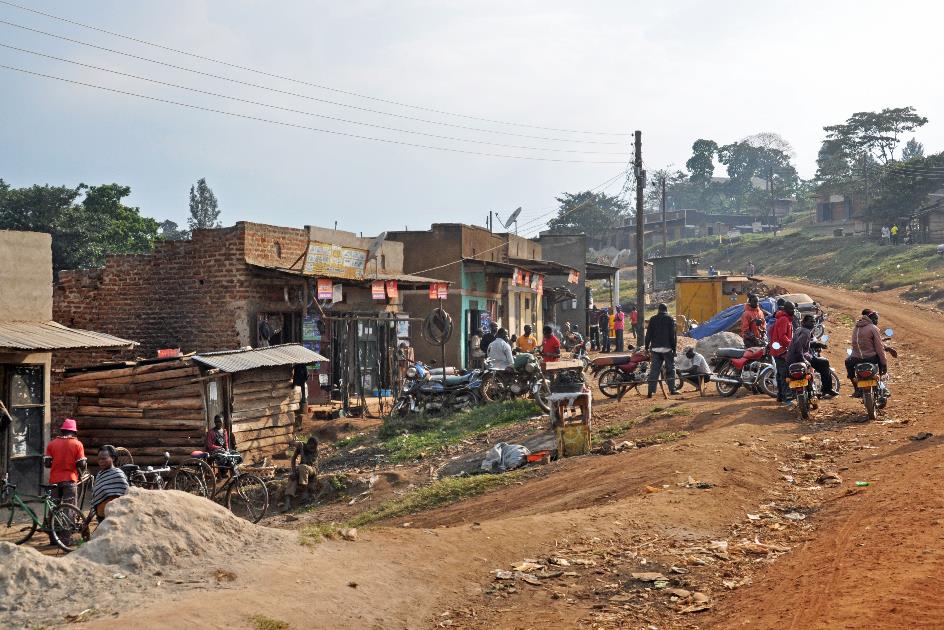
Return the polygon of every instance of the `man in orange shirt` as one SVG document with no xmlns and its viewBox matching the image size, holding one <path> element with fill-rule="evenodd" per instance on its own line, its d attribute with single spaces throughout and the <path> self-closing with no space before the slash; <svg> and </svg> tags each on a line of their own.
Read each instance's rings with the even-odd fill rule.
<svg viewBox="0 0 944 630">
<path fill-rule="evenodd" d="M 52 497 L 58 499 L 63 503 L 70 503 L 75 505 L 77 483 L 79 479 L 80 471 L 84 472 L 87 462 L 82 443 L 76 437 L 77 427 L 75 419 L 69 418 L 64 420 L 60 430 L 60 435 L 47 445 L 45 463 L 46 467 L 50 468 L 49 483 L 56 486 Z"/>
</svg>

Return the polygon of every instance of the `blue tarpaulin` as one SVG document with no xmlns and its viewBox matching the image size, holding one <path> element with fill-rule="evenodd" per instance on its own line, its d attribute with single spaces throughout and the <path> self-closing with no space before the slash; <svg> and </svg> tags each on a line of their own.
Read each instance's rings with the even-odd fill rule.
<svg viewBox="0 0 944 630">
<path fill-rule="evenodd" d="M 692 329 L 687 335 L 697 340 L 704 338 L 720 332 L 731 331 L 739 333 L 738 323 L 744 311 L 744 304 L 737 304 L 724 310 L 709 320 Z M 776 300 L 769 298 L 759 300 L 759 306 L 770 315 L 766 318 L 768 329 L 772 325 L 774 318 L 773 314 L 776 310 Z"/>
</svg>

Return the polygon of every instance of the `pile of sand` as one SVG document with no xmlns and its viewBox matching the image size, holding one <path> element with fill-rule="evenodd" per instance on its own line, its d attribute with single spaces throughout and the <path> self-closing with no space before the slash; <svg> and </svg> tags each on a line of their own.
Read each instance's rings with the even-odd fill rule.
<svg viewBox="0 0 944 630">
<path fill-rule="evenodd" d="M 237 517 L 221 506 L 202 498 L 176 491 L 149 491 L 132 488 L 129 494 L 110 503 L 107 509 L 107 518 L 94 533 L 91 541 L 67 556 L 46 556 L 32 548 L 0 542 L 0 627 L 20 627 L 27 620 L 34 625 L 44 621 L 65 621 L 65 616 L 90 608 L 104 611 L 121 604 L 125 608 L 136 599 L 144 599 L 160 578 L 163 589 L 172 587 L 171 575 L 185 575 L 190 579 L 210 579 L 213 568 L 237 557 L 262 557 L 275 546 L 296 545 L 298 540 L 294 534 L 255 525 Z"/>
</svg>

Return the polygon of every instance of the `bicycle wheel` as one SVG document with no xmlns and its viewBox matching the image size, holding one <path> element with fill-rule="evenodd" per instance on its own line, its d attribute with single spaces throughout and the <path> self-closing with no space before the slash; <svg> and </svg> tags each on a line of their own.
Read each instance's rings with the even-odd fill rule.
<svg viewBox="0 0 944 630">
<path fill-rule="evenodd" d="M 74 550 L 84 542 L 82 533 L 85 519 L 81 511 L 72 504 L 60 504 L 53 509 L 50 515 L 50 533 L 53 543 L 64 551 L 68 552 Z"/>
<path fill-rule="evenodd" d="M 116 455 L 114 459 L 114 465 L 119 468 L 123 465 L 130 464 L 134 463 L 133 457 L 128 449 L 123 447 L 116 447 Z"/>
<path fill-rule="evenodd" d="M 188 469 L 181 468 L 177 470 L 174 476 L 172 485 L 173 489 L 181 491 L 206 498 L 207 496 L 207 491 L 205 486 L 199 475 Z"/>
<path fill-rule="evenodd" d="M 269 495 L 267 487 L 262 478 L 252 474 L 241 474 L 230 483 L 226 495 L 226 506 L 235 515 L 257 524 L 265 514 L 269 504 Z"/>
<path fill-rule="evenodd" d="M 196 474 L 203 484 L 208 498 L 214 498 L 217 488 L 217 481 L 215 472 L 205 459 L 197 458 L 190 458 L 183 462 L 180 469 L 186 469 Z"/>
<path fill-rule="evenodd" d="M 11 502 L 0 509 L 3 520 L 0 524 L 0 540 L 6 541 L 18 545 L 23 544 L 29 540 L 34 534 L 38 527 L 38 523 L 26 510 Z"/>
</svg>

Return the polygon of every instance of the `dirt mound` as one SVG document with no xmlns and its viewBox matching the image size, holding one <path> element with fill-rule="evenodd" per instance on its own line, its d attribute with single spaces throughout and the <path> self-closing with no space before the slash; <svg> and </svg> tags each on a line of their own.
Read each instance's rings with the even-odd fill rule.
<svg viewBox="0 0 944 630">
<path fill-rule="evenodd" d="M 227 555 L 238 548 L 251 545 L 262 546 L 284 542 L 286 534 L 255 525 L 237 517 L 220 505 L 196 496 L 176 491 L 155 492 L 133 489 L 129 494 L 109 504 L 106 518 L 90 541 L 73 555 L 99 564 L 116 565 L 131 571 L 147 571 L 173 565 L 185 565 L 199 558 L 211 558 Z"/>
<path fill-rule="evenodd" d="M 219 505 L 202 498 L 176 491 L 149 491 L 132 488 L 129 494 L 112 502 L 106 510 L 107 518 L 93 534 L 92 540 L 68 556 L 46 556 L 32 548 L 0 542 L 0 627 L 23 627 L 27 620 L 32 624 L 48 621 L 63 621 L 65 616 L 91 608 L 99 610 L 117 605 L 118 599 L 125 608 L 141 598 L 156 584 L 171 588 L 173 575 L 183 575 L 191 580 L 203 577 L 209 581 L 212 563 L 226 561 L 236 553 L 245 555 L 263 551 L 273 545 L 298 544 L 294 534 L 258 526 L 237 517 Z M 121 587 L 116 589 L 116 580 L 121 580 Z"/>
</svg>

